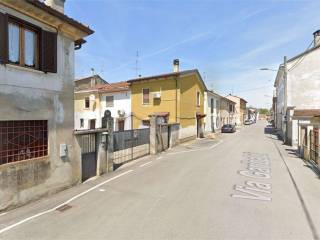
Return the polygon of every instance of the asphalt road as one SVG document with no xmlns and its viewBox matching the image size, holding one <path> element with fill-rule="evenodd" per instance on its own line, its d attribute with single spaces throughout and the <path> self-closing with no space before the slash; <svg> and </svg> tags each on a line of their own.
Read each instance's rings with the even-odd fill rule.
<svg viewBox="0 0 320 240">
<path fill-rule="evenodd" d="M 0 239 L 133 239 L 296 239 L 312 239 L 317 238 L 316 230 L 305 206 L 290 174 L 274 143 L 271 135 L 265 133 L 265 122 L 260 122 L 254 125 L 244 127 L 239 133 L 222 135 L 221 141 L 199 140 L 188 146 L 180 146 L 155 158 L 148 158 L 129 165 L 114 173 L 82 185 L 72 190 L 61 193 L 56 196 L 7 214 L 0 217 Z M 67 206 L 62 206 L 61 212 L 53 208 L 67 200 Z"/>
</svg>

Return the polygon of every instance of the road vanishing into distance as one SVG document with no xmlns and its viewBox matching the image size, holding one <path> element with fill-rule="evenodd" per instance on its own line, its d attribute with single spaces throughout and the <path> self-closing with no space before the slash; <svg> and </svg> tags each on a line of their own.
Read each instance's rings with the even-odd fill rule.
<svg viewBox="0 0 320 240">
<path fill-rule="evenodd" d="M 265 120 L 246 127 L 234 134 L 221 134 L 218 139 L 203 139 L 181 145 L 162 154 L 130 163 L 116 171 L 50 197 L 9 212 L 0 216 L 0 239 L 78 239 L 183 239 L 318 239 L 318 232 L 296 184 L 279 149 L 280 143 L 266 126 Z"/>
</svg>

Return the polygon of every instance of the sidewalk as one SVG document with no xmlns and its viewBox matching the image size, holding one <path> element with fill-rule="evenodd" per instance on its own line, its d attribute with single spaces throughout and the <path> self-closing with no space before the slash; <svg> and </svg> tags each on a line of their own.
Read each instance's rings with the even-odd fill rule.
<svg viewBox="0 0 320 240">
<path fill-rule="evenodd" d="M 307 218 L 315 239 L 319 239 L 320 229 L 320 210 L 319 206 L 320 198 L 320 179 L 316 170 L 314 169 L 302 159 L 298 157 L 294 148 L 290 146 L 284 145 L 281 140 L 275 139 L 275 135 L 273 135 L 273 142 L 278 151 L 288 168 L 289 174 L 291 174 L 292 181 L 295 186 L 298 196 L 299 196 L 302 207 L 303 208 Z"/>
</svg>

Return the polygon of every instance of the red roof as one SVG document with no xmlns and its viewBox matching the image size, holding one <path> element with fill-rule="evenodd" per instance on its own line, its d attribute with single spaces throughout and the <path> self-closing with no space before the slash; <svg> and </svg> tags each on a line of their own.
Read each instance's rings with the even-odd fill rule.
<svg viewBox="0 0 320 240">
<path fill-rule="evenodd" d="M 79 92 L 96 91 L 106 93 L 117 92 L 128 91 L 129 89 L 129 83 L 125 82 L 116 82 L 114 83 L 98 84 L 93 87 L 80 90 L 75 92 Z"/>
</svg>

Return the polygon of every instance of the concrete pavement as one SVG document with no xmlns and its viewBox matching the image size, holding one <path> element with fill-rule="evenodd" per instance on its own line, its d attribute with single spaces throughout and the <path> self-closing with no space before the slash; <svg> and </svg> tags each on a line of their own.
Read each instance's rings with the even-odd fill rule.
<svg viewBox="0 0 320 240">
<path fill-rule="evenodd" d="M 307 168 L 301 160 L 290 153 L 265 127 L 265 122 L 259 122 L 254 125 L 244 127 L 237 134 L 223 134 L 220 140 L 200 140 L 188 145 L 180 146 L 163 154 L 132 163 L 111 174 L 99 178 L 24 207 L 12 211 L 0 217 L 0 239 L 318 239 L 320 219 L 319 210 L 315 209 L 320 196 L 319 182 L 314 172 Z"/>
</svg>

